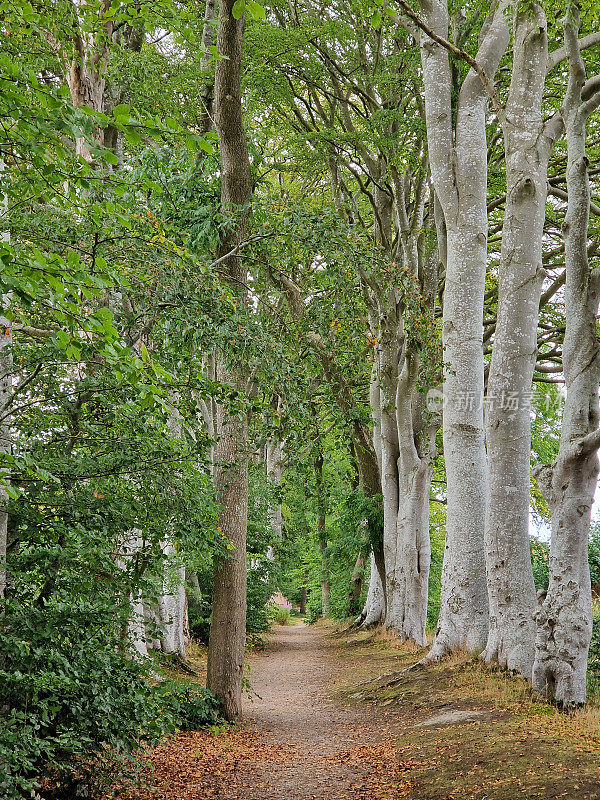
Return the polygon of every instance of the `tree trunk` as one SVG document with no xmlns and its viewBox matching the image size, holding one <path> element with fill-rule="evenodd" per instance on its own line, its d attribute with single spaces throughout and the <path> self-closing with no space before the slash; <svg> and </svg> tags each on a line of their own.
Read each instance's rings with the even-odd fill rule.
<svg viewBox="0 0 600 800">
<path fill-rule="evenodd" d="M 161 642 L 161 647 L 164 652 L 169 654 L 176 653 L 184 660 L 186 659 L 186 604 L 185 581 L 185 567 L 176 563 L 176 549 L 170 541 L 163 545 L 163 551 L 166 561 L 166 575 L 163 581 L 163 592 L 158 598 L 158 607 L 162 631 Z"/>
<path fill-rule="evenodd" d="M 479 76 L 470 69 L 460 90 L 454 134 L 452 128 L 452 82 L 447 50 L 427 35 L 422 35 L 421 42 L 429 155 L 434 188 L 445 218 L 447 257 L 443 312 L 444 405 L 443 415 L 444 449 L 447 478 L 447 518 L 446 541 L 441 590 L 441 608 L 435 639 L 429 658 L 439 658 L 459 646 L 474 652 L 483 648 L 487 637 L 488 615 L 484 560 L 484 529 L 486 478 L 486 461 L 483 421 L 484 365 L 483 354 L 483 309 L 487 252 L 487 148 L 485 118 L 487 95 Z M 508 43 L 508 30 L 503 17 L 504 7 L 501 2 L 486 23 L 476 59 L 488 76 L 493 77 Z M 423 0 L 421 6 L 424 19 L 431 30 L 444 39 L 448 38 L 449 20 L 446 0 Z"/>
<path fill-rule="evenodd" d="M 12 350 L 12 325 L 3 312 L 0 316 L 0 405 L 4 406 L 10 398 L 12 391 L 13 363 Z M 4 487 L 0 485 L 0 602 L 5 598 L 7 585 L 7 567 L 6 563 L 8 547 L 8 513 L 6 507 L 8 496 Z M 7 176 L 4 160 L 0 158 L 0 242 L 10 243 L 10 228 L 8 218 L 8 197 Z M 6 418 L 0 425 L 0 453 L 8 455 L 12 454 L 12 439 L 10 427 L 10 419 Z M 7 310 L 11 300 L 10 295 L 3 295 L 2 300 L 2 311 Z M 11 475 L 7 469 L 2 469 L 3 480 L 7 481 Z"/>
<path fill-rule="evenodd" d="M 283 475 L 283 453 L 282 444 L 280 441 L 269 439 L 266 444 L 266 454 L 265 461 L 267 476 L 273 487 L 279 489 Z M 278 502 L 274 505 L 270 504 L 269 510 L 270 522 L 273 537 L 273 541 L 281 542 L 283 530 L 283 519 L 281 503 Z"/>
<path fill-rule="evenodd" d="M 322 616 L 326 618 L 329 614 L 331 588 L 328 571 L 326 551 L 327 545 L 326 541 L 320 540 L 321 562 L 321 589 L 322 611 Z"/>
<path fill-rule="evenodd" d="M 542 470 L 540 481 L 548 499 L 552 515 L 552 535 L 548 592 L 540 596 L 541 604 L 535 615 L 536 633 L 533 687 L 566 708 L 585 702 L 587 660 L 592 628 L 591 593 L 588 559 L 588 543 L 591 513 L 600 467 L 598 460 L 600 409 L 598 398 L 600 379 L 600 352 L 597 335 L 597 316 L 599 307 L 600 271 L 590 272 L 587 253 L 590 193 L 586 152 L 586 123 L 588 115 L 600 106 L 600 92 L 586 92 L 585 66 L 578 47 L 579 14 L 575 5 L 567 9 L 565 38 L 569 62 L 569 82 L 563 109 L 567 139 L 567 180 L 568 208 L 563 228 L 566 270 L 565 299 L 566 327 L 563 349 L 563 365 L 567 394 L 563 416 L 558 458 L 556 464 Z"/>
<path fill-rule="evenodd" d="M 416 376 L 418 367 L 411 364 L 414 358 L 408 358 L 399 382 L 396 407 L 401 444 L 399 462 L 399 501 L 397 525 L 398 538 L 396 568 L 397 597 L 402 600 L 402 606 L 396 610 L 393 626 L 404 637 L 412 640 L 423 647 L 426 643 L 426 626 L 431 548 L 429 530 L 429 507 L 436 433 L 439 425 L 435 422 L 415 437 L 412 425 L 413 403 L 409 401 L 405 387 L 412 383 L 411 371 Z M 403 434 L 403 430 L 410 432 L 410 438 Z"/>
<path fill-rule="evenodd" d="M 103 22 L 101 31 L 96 35 L 89 35 L 78 18 L 73 38 L 73 43 L 78 55 L 66 67 L 66 78 L 70 93 L 72 103 L 75 108 L 86 107 L 98 112 L 103 112 L 106 80 L 106 69 L 109 52 L 109 45 L 114 26 L 112 19 Z M 76 138 L 76 153 L 91 164 L 93 157 L 84 138 Z M 94 141 L 100 145 L 104 143 L 104 130 L 97 126 L 94 131 Z M 97 10 L 101 21 L 110 5 L 107 0 L 103 0 Z M 73 13 L 77 16 L 77 10 L 74 6 Z"/>
<path fill-rule="evenodd" d="M 226 719 L 232 721 L 240 719 L 242 710 L 241 695 L 246 626 L 246 547 L 248 504 L 248 479 L 247 448 L 248 422 L 246 416 L 228 416 L 220 409 L 216 453 L 216 484 L 219 501 L 223 508 L 219 520 L 222 533 L 233 545 L 233 553 L 217 559 L 213 580 L 212 613 L 207 666 L 207 687 L 219 701 Z M 220 145 L 222 186 L 221 201 L 223 214 L 232 218 L 223 235 L 218 257 L 226 256 L 221 267 L 231 281 L 231 291 L 246 300 L 246 271 L 239 253 L 231 251 L 244 240 L 248 207 L 251 197 L 251 172 L 242 116 L 241 85 L 241 66 L 245 15 L 236 21 L 232 13 L 234 0 L 220 0 L 217 45 L 219 55 L 215 76 L 215 123 Z M 234 374 L 221 357 L 217 366 L 217 378 L 220 382 L 233 384 L 243 391 L 245 383 L 239 371 Z"/>
<path fill-rule="evenodd" d="M 326 552 L 327 546 L 326 523 L 326 511 L 325 490 L 323 478 L 324 455 L 319 441 L 319 450 L 315 462 L 315 473 L 317 497 L 317 535 L 321 557 L 321 583 L 322 617 L 328 616 L 330 600 L 330 583 L 328 569 L 328 561 Z"/>
<path fill-rule="evenodd" d="M 540 5 L 535 5 L 515 12 L 512 78 L 503 122 L 507 186 L 499 277 L 497 321 L 488 384 L 486 412 L 487 449 L 489 464 L 489 491 L 486 515 L 486 562 L 490 608 L 490 628 L 488 642 L 482 657 L 485 661 L 497 660 L 499 664 L 530 679 L 534 652 L 534 624 L 535 592 L 529 547 L 530 469 L 531 434 L 530 395 L 537 350 L 537 326 L 541 287 L 545 273 L 542 267 L 542 242 L 545 213 L 548 159 L 550 152 L 546 138 L 542 136 L 542 104 L 547 62 L 546 16 Z"/>
<path fill-rule="evenodd" d="M 299 610 L 301 615 L 305 615 L 307 610 L 307 600 L 308 590 L 306 585 L 302 585 L 301 595 L 300 606 Z"/>
<path fill-rule="evenodd" d="M 365 553 L 361 550 L 358 555 L 352 572 L 350 584 L 350 590 L 348 594 L 348 612 L 350 617 L 355 617 L 359 610 L 359 602 L 362 591 L 364 576 L 364 571 L 366 563 Z"/>
<path fill-rule="evenodd" d="M 384 588 L 381 574 L 376 564 L 374 554 L 371 554 L 370 565 L 370 575 L 368 592 L 360 623 L 366 628 L 373 627 L 383 621 L 385 614 L 385 605 Z"/>
<path fill-rule="evenodd" d="M 212 78 L 209 72 L 213 57 L 210 51 L 210 47 L 213 46 L 215 33 L 214 22 L 217 12 L 217 0 L 206 0 L 204 21 L 201 44 L 203 49 L 203 53 L 200 64 L 200 68 L 205 77 L 205 81 L 202 92 L 202 100 L 204 107 L 201 113 L 200 129 L 202 133 L 207 133 L 213 126 L 214 94 L 214 86 Z"/>
</svg>

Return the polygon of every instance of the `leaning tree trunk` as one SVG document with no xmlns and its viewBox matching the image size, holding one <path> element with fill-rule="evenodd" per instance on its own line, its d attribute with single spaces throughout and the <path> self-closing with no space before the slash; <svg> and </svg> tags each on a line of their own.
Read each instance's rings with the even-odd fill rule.
<svg viewBox="0 0 600 800">
<path fill-rule="evenodd" d="M 233 552 L 216 560 L 213 584 L 212 611 L 207 670 L 207 686 L 219 701 L 226 719 L 239 720 L 242 712 L 241 695 L 246 626 L 246 545 L 248 509 L 247 418 L 242 414 L 227 414 L 222 407 L 219 411 L 218 439 L 215 453 L 216 467 L 216 486 L 222 509 L 219 520 L 222 533 L 233 545 Z M 215 83 L 215 123 L 220 145 L 221 167 L 221 201 L 223 213 L 231 218 L 223 237 L 218 256 L 224 259 L 221 264 L 231 284 L 231 291 L 245 300 L 246 271 L 238 250 L 232 252 L 244 239 L 251 192 L 251 173 L 242 115 L 241 86 L 241 63 L 244 33 L 244 15 L 237 21 L 232 14 L 234 0 L 220 0 L 217 42 L 219 57 L 216 64 Z M 245 382 L 239 370 L 234 372 L 221 357 L 217 367 L 217 380 L 232 384 L 243 391 Z"/>
<path fill-rule="evenodd" d="M 0 404 L 2 408 L 7 407 L 11 397 L 12 391 L 13 360 L 12 355 L 12 324 L 4 314 L 10 304 L 10 295 L 3 295 L 2 300 L 2 311 L 0 315 Z M 7 583 L 8 520 L 7 504 L 8 496 L 4 485 L 0 485 L 0 602 L 5 598 Z M 0 242 L 10 243 L 10 227 L 8 223 L 8 177 L 3 159 L 0 159 Z M 9 418 L 5 417 L 0 424 L 0 453 L 10 455 L 12 451 L 12 441 Z M 3 466 L 2 471 L 2 478 L 5 482 L 9 480 L 10 471 Z"/>
<path fill-rule="evenodd" d="M 487 390 L 486 427 L 489 470 L 489 490 L 485 527 L 490 626 L 488 641 L 482 658 L 487 661 L 497 660 L 499 664 L 530 679 L 534 652 L 534 624 L 535 592 L 529 547 L 530 469 L 531 433 L 530 395 L 537 350 L 537 327 L 541 288 L 545 273 L 542 266 L 542 243 L 545 214 L 549 139 L 543 135 L 542 104 L 547 62 L 547 36 L 545 12 L 535 4 L 515 12 L 512 78 L 503 121 L 507 187 L 499 276 L 497 321 Z"/>
<path fill-rule="evenodd" d="M 441 607 L 435 639 L 429 658 L 439 658 L 459 646 L 474 652 L 484 647 L 487 638 L 488 616 L 483 537 L 487 470 L 483 421 L 484 366 L 483 353 L 483 311 L 487 250 L 487 148 L 485 118 L 487 95 L 479 76 L 471 69 L 460 90 L 454 139 L 452 128 L 451 77 L 447 49 L 427 35 L 423 35 L 421 44 L 429 154 L 434 187 L 445 218 L 447 258 L 443 313 L 444 405 L 443 416 L 444 450 L 447 478 L 447 514 L 446 541 L 441 590 Z M 508 43 L 508 31 L 500 3 L 488 24 L 476 59 L 487 75 L 493 77 Z M 421 4 L 424 19 L 432 32 L 447 40 L 448 20 L 447 0 L 423 0 Z"/>
<path fill-rule="evenodd" d="M 563 365 L 567 394 L 563 416 L 558 458 L 555 464 L 542 470 L 539 479 L 548 499 L 552 516 L 549 587 L 546 594 L 540 593 L 541 604 L 535 615 L 536 633 L 533 685 L 536 690 L 566 707 L 582 704 L 586 698 L 587 659 L 592 627 L 590 575 L 588 561 L 588 541 L 592 506 L 600 468 L 597 452 L 600 441 L 600 409 L 598 395 L 600 380 L 600 353 L 597 334 L 597 318 L 600 296 L 600 272 L 589 268 L 587 251 L 590 193 L 586 152 L 586 122 L 589 114 L 600 106 L 600 95 L 597 78 L 595 85 L 585 81 L 585 66 L 578 48 L 579 13 L 572 4 L 565 19 L 565 38 L 568 54 L 570 75 L 563 111 L 566 127 L 568 161 L 567 166 L 568 208 L 563 228 L 566 269 L 565 300 L 566 327 L 563 349 Z"/>
</svg>

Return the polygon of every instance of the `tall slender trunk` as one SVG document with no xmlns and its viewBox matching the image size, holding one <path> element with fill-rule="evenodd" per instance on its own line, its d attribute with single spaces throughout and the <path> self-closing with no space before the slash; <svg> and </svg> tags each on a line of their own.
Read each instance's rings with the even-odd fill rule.
<svg viewBox="0 0 600 800">
<path fill-rule="evenodd" d="M 566 10 L 565 37 L 569 63 L 569 81 L 563 109 L 567 141 L 567 181 L 568 205 L 563 230 L 566 268 L 565 301 L 566 327 L 563 348 L 563 365 L 567 394 L 563 416 L 558 458 L 554 465 L 543 468 L 538 477 L 549 503 L 552 516 L 552 535 L 548 592 L 540 594 L 540 605 L 535 615 L 536 631 L 533 687 L 566 707 L 582 704 L 586 698 L 586 669 L 592 626 L 590 578 L 588 560 L 588 545 L 591 511 L 600 468 L 597 451 L 600 441 L 600 408 L 598 394 L 600 379 L 600 351 L 597 335 L 597 317 L 600 299 L 600 271 L 590 271 L 587 253 L 590 192 L 586 151 L 586 122 L 589 115 L 600 106 L 600 92 L 586 83 L 585 66 L 578 47 L 579 13 L 574 3 Z"/>
<path fill-rule="evenodd" d="M 484 525 L 487 470 L 483 421 L 484 366 L 483 353 L 483 311 L 487 248 L 487 149 L 485 116 L 488 97 L 479 76 L 471 69 L 460 88 L 455 128 L 452 128 L 452 81 L 447 50 L 427 35 L 422 35 L 421 42 L 429 155 L 435 191 L 444 215 L 446 230 L 446 271 L 443 312 L 444 406 L 443 414 L 444 450 L 447 479 L 447 514 L 446 541 L 441 590 L 441 608 L 435 639 L 429 658 L 437 658 L 460 646 L 476 652 L 484 647 L 487 636 L 488 614 L 484 559 Z M 503 16 L 504 3 L 494 7 L 484 29 L 477 60 L 489 78 L 493 78 L 508 43 L 508 30 Z M 434 33 L 447 40 L 449 27 L 447 0 L 421 0 L 423 19 Z"/>
<path fill-rule="evenodd" d="M 207 133 L 213 126 L 214 100 L 214 84 L 209 71 L 212 61 L 212 54 L 210 49 L 214 42 L 215 32 L 214 21 L 218 11 L 218 4 L 217 0 L 206 0 L 204 22 L 201 41 L 203 52 L 200 64 L 200 68 L 205 80 L 201 95 L 204 107 L 201 113 L 200 129 L 202 133 Z"/>
<path fill-rule="evenodd" d="M 212 610 L 207 669 L 207 686 L 219 701 L 226 719 L 238 720 L 242 712 L 241 694 L 246 625 L 246 547 L 248 504 L 248 474 L 247 451 L 248 421 L 245 415 L 229 415 L 221 408 L 219 412 L 218 438 L 215 455 L 216 465 L 215 481 L 222 510 L 219 520 L 222 533 L 233 545 L 233 553 L 216 560 L 213 583 Z M 218 58 L 215 76 L 215 123 L 220 145 L 221 167 L 221 202 L 223 214 L 231 217 L 217 255 L 224 258 L 221 265 L 231 284 L 231 291 L 245 300 L 247 275 L 239 251 L 231 252 L 245 237 L 248 208 L 251 197 L 251 171 L 242 117 L 241 70 L 245 15 L 236 21 L 232 13 L 234 0 L 220 0 L 217 40 Z M 230 383 L 243 391 L 245 387 L 244 377 L 239 370 L 234 373 L 221 357 L 217 366 L 217 379 L 223 383 Z"/>
<path fill-rule="evenodd" d="M 542 243 L 545 215 L 548 162 L 559 128 L 550 128 L 542 122 L 542 104 L 548 57 L 546 17 L 541 5 L 520 6 L 517 2 L 514 17 L 514 37 L 512 77 L 503 121 L 507 186 L 499 276 L 497 321 L 487 390 L 486 427 L 489 468 L 489 491 L 486 515 L 486 563 L 490 609 L 490 631 L 483 658 L 520 673 L 530 680 L 534 654 L 534 612 L 536 601 L 529 546 L 530 475 L 531 432 L 530 396 L 537 351 L 537 327 L 541 288 L 545 273 L 542 266 Z"/>
<path fill-rule="evenodd" d="M 279 489 L 283 475 L 283 450 L 282 443 L 277 440 L 271 439 L 266 443 L 265 450 L 265 462 L 267 477 L 274 488 Z M 269 510 L 270 524 L 273 537 L 273 541 L 281 541 L 283 530 L 283 517 L 281 504 L 278 500 L 275 504 L 270 503 Z M 270 550 L 272 555 L 272 546 Z"/>
<path fill-rule="evenodd" d="M 321 587 L 322 613 L 323 617 L 328 616 L 330 600 L 330 585 L 327 554 L 326 513 L 325 488 L 323 477 L 323 472 L 324 458 L 322 450 L 319 445 L 319 450 L 315 462 L 315 473 L 317 496 L 317 535 L 320 549 L 321 567 Z"/>
<path fill-rule="evenodd" d="M 12 324 L 1 312 L 0 317 L 0 405 L 4 406 L 12 393 L 13 360 L 12 355 Z M 7 583 L 8 515 L 6 507 L 8 496 L 4 486 L 0 486 L 0 602 L 5 598 Z M 4 160 L 0 158 L 0 242 L 10 243 L 10 228 L 8 218 L 8 177 L 5 167 Z M 10 455 L 12 451 L 12 439 L 10 427 L 10 419 L 6 418 L 0 425 L 0 450 L 2 454 Z M 3 295 L 2 300 L 2 312 L 7 311 L 11 299 L 9 295 Z M 2 469 L 2 480 L 7 481 L 10 475 L 8 470 Z"/>
</svg>

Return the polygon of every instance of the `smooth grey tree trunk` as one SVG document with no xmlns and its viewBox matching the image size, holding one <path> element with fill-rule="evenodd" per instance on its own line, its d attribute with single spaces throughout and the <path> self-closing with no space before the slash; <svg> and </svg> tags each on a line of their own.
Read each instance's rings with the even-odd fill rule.
<svg viewBox="0 0 600 800">
<path fill-rule="evenodd" d="M 444 406 L 443 415 L 444 449 L 447 477 L 447 515 L 446 540 L 441 591 L 441 608 L 436 634 L 429 658 L 439 658 L 459 646 L 476 652 L 485 646 L 488 628 L 488 609 L 484 559 L 484 524 L 487 470 L 483 421 L 484 366 L 483 355 L 483 310 L 487 249 L 487 158 L 486 119 L 487 93 L 478 75 L 471 69 L 461 86 L 454 131 L 452 126 L 451 75 L 447 49 L 423 33 L 421 45 L 429 155 L 435 192 L 443 212 L 446 229 L 446 271 L 443 312 Z M 476 60 L 492 79 L 508 43 L 508 29 L 504 19 L 504 5 L 500 4 L 487 22 Z M 431 31 L 447 41 L 449 26 L 447 0 L 422 0 L 421 7 L 423 18 Z"/>
<path fill-rule="evenodd" d="M 489 491 L 486 515 L 486 561 L 490 610 L 490 630 L 487 645 L 482 657 L 486 661 L 497 660 L 500 665 L 530 678 L 534 652 L 534 623 L 535 593 L 529 546 L 531 421 L 530 396 L 537 351 L 537 327 L 541 289 L 545 273 L 542 266 L 542 242 L 545 214 L 548 160 L 554 143 L 550 130 L 542 121 L 542 102 L 546 76 L 548 45 L 545 14 L 540 5 L 534 3 L 526 8 L 516 4 L 511 84 L 503 120 L 507 186 L 499 276 L 497 320 L 487 391 L 486 426 L 489 473 Z"/>
<path fill-rule="evenodd" d="M 566 328 L 563 349 L 563 365 L 567 394 L 563 415 L 559 453 L 556 463 L 539 471 L 538 480 L 548 499 L 552 516 L 552 533 L 548 592 L 540 595 L 540 605 L 535 615 L 536 631 L 532 684 L 536 690 L 565 707 L 580 705 L 585 701 L 587 660 L 592 628 L 591 593 L 588 559 L 588 544 L 591 510 L 600 470 L 597 451 L 600 444 L 600 409 L 598 395 L 600 380 L 600 353 L 597 334 L 597 317 L 600 300 L 600 271 L 590 271 L 587 252 L 590 192 L 586 151 L 586 123 L 590 114 L 600 106 L 600 83 L 597 78 L 586 82 L 585 66 L 578 46 L 579 15 L 577 6 L 570 5 L 565 22 L 565 41 L 569 64 L 569 81 L 563 109 L 567 142 L 567 211 L 563 227 L 566 270 L 565 299 Z"/>
<path fill-rule="evenodd" d="M 356 621 L 366 628 L 372 627 L 379 624 L 383 620 L 385 613 L 385 602 L 383 584 L 380 571 L 377 567 L 373 553 L 370 558 L 370 572 L 369 585 L 365 605 L 361 617 Z"/>
<path fill-rule="evenodd" d="M 168 654 L 176 653 L 182 660 L 186 660 L 186 621 L 187 611 L 185 585 L 185 568 L 178 560 L 176 550 L 172 542 L 167 541 L 162 544 L 162 549 L 166 562 L 164 567 L 163 590 L 157 600 L 159 616 L 161 625 L 161 649 Z"/>
</svg>

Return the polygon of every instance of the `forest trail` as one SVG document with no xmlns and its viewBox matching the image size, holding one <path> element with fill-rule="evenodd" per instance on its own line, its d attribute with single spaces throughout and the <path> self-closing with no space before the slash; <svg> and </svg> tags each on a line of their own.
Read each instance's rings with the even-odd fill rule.
<svg viewBox="0 0 600 800">
<path fill-rule="evenodd" d="M 364 704 L 350 704 L 334 695 L 340 680 L 347 681 L 346 665 L 340 657 L 338 644 L 330 629 L 298 623 L 277 628 L 269 634 L 266 649 L 250 653 L 248 678 L 252 690 L 244 695 L 244 721 L 240 728 L 212 735 L 204 731 L 181 733 L 173 740 L 156 748 L 150 758 L 151 771 L 142 776 L 149 788 L 125 794 L 129 800 L 377 800 L 401 796 L 396 775 L 405 771 L 395 757 L 395 739 L 384 719 L 386 712 Z M 388 791 L 393 786 L 397 789 L 392 796 Z"/>
<path fill-rule="evenodd" d="M 600 800 L 600 712 L 595 708 L 570 717 L 535 699 L 525 681 L 492 672 L 463 655 L 389 679 L 378 680 L 419 661 L 419 651 L 408 645 L 399 645 L 379 632 L 337 632 L 330 627 L 298 624 L 277 628 L 269 634 L 266 649 L 249 654 L 252 700 L 246 693 L 244 722 L 240 727 L 218 732 L 184 732 L 152 751 L 144 778 L 148 788 L 120 794 L 128 800 L 398 800 L 554 800 Z"/>
<path fill-rule="evenodd" d="M 281 763 L 266 765 L 244 786 L 248 800 L 266 800 L 270 798 L 301 798 L 305 800 L 344 800 L 348 798 L 370 798 L 380 780 L 374 770 L 381 776 L 385 745 L 384 728 L 374 724 L 373 709 L 343 705 L 331 697 L 332 686 L 340 669 L 335 646 L 324 630 L 301 624 L 277 628 L 270 637 L 267 650 L 251 661 L 250 684 L 256 694 L 251 704 L 246 704 L 246 726 L 259 733 L 279 748 L 284 747 Z M 239 797 L 235 789 L 231 795 L 224 793 L 222 798 Z M 388 755 L 394 758 L 393 745 Z"/>
</svg>

